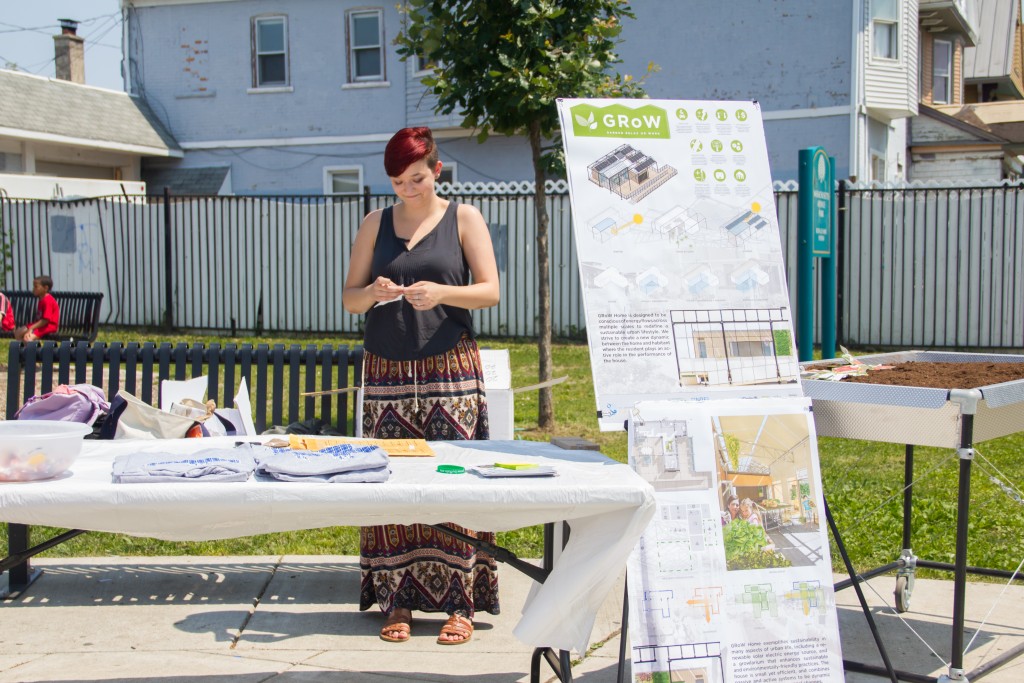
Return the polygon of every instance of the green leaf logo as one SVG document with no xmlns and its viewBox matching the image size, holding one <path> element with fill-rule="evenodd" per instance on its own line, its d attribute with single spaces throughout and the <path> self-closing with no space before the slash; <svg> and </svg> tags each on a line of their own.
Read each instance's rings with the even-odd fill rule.
<svg viewBox="0 0 1024 683">
<path fill-rule="evenodd" d="M 575 114 L 575 118 L 577 125 L 585 127 L 590 130 L 596 130 L 597 126 L 597 123 L 593 112 L 590 112 L 589 117 L 585 117 L 579 114 Z"/>
<path fill-rule="evenodd" d="M 570 108 L 572 127 L 574 136 L 617 138 L 669 138 L 668 116 L 665 110 L 650 104 L 644 104 L 635 108 L 621 103 L 617 103 L 602 107 L 587 103 L 581 103 Z"/>
</svg>

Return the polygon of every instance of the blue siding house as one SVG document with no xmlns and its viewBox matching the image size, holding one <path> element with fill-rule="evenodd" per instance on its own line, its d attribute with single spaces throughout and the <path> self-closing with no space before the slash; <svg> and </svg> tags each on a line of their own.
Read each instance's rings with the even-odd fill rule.
<svg viewBox="0 0 1024 683">
<path fill-rule="evenodd" d="M 480 146 L 455 116 L 437 117 L 416 65 L 399 60 L 393 41 L 403 22 L 393 0 L 376 4 L 353 0 L 121 0 L 126 14 L 125 37 L 128 90 L 146 101 L 185 151 L 180 161 L 148 165 L 153 177 L 168 178 L 187 169 L 229 168 L 230 192 L 237 194 L 301 194 L 387 192 L 391 187 L 381 165 L 384 144 L 394 131 L 407 125 L 430 125 L 438 138 L 448 179 L 460 182 L 518 181 L 534 177 L 526 138 L 493 137 Z M 975 39 L 974 0 L 781 0 L 687 0 L 641 0 L 633 3 L 637 19 L 624 21 L 621 73 L 641 74 L 651 60 L 661 67 L 645 85 L 655 98 L 758 100 L 764 114 L 771 166 L 776 180 L 796 179 L 798 149 L 820 144 L 836 157 L 838 177 L 888 181 L 907 177 L 907 119 L 918 112 L 920 34 L 954 37 L 950 44 L 971 47 Z"/>
</svg>

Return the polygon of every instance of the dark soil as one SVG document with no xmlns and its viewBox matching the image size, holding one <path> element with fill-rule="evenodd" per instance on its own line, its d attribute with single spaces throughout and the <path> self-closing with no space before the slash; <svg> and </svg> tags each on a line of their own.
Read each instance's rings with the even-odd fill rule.
<svg viewBox="0 0 1024 683">
<path fill-rule="evenodd" d="M 958 362 L 927 362 L 911 361 L 892 365 L 892 369 L 878 370 L 869 370 L 867 376 L 854 376 L 845 378 L 840 381 L 873 384 L 952 389 L 971 389 L 1016 380 L 1024 379 L 1024 363 Z"/>
</svg>

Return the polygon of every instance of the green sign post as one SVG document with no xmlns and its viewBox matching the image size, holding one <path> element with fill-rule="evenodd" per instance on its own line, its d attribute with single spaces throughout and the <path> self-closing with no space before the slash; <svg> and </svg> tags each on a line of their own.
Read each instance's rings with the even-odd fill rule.
<svg viewBox="0 0 1024 683">
<path fill-rule="evenodd" d="M 822 358 L 835 358 L 836 342 L 836 302 L 835 215 L 834 162 L 820 146 L 799 150 L 798 234 L 799 240 L 797 259 L 797 340 L 799 361 L 804 361 L 813 359 L 814 299 L 814 258 L 821 258 L 822 276 L 821 301 Z"/>
</svg>

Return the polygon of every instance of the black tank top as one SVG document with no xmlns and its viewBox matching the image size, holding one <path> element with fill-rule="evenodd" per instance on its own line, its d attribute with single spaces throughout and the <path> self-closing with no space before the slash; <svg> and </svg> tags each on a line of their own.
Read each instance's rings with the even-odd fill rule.
<svg viewBox="0 0 1024 683">
<path fill-rule="evenodd" d="M 437 226 L 410 250 L 395 234 L 392 206 L 383 210 L 371 263 L 371 280 L 383 275 L 400 286 L 409 286 L 418 281 L 431 281 L 446 285 L 463 286 L 469 284 L 470 272 L 459 238 L 457 218 L 457 203 L 452 200 Z M 367 313 L 363 345 L 370 352 L 391 360 L 417 360 L 453 349 L 464 332 L 473 335 L 471 313 L 466 309 L 442 304 L 429 310 L 417 311 L 407 301 L 403 300 L 372 307 Z"/>
</svg>

